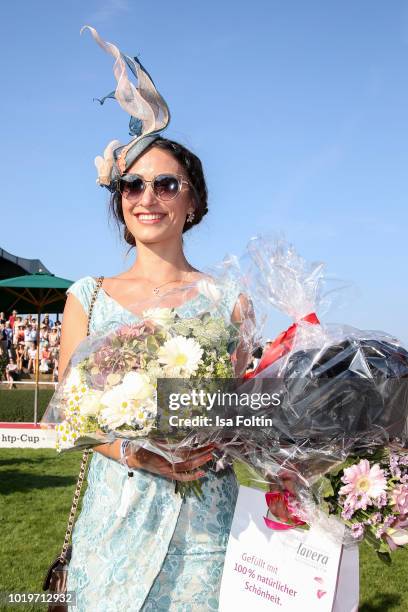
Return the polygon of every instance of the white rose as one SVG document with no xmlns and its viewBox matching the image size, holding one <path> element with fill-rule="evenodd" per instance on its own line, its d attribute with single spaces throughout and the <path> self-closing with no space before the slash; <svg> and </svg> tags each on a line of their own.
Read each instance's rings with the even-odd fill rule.
<svg viewBox="0 0 408 612">
<path fill-rule="evenodd" d="M 87 417 L 96 416 L 100 410 L 101 398 L 103 391 L 93 390 L 85 394 L 81 401 L 80 406 L 80 411 L 81 415 Z"/>
<path fill-rule="evenodd" d="M 124 377 L 122 382 L 122 386 L 125 392 L 131 399 L 138 400 L 142 400 L 151 397 L 154 391 L 154 388 L 150 381 L 149 377 L 146 374 L 137 372 L 128 372 Z"/>
</svg>

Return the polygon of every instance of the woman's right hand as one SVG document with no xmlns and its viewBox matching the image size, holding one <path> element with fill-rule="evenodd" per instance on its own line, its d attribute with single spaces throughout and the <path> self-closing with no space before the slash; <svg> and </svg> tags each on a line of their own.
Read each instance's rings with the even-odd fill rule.
<svg viewBox="0 0 408 612">
<path fill-rule="evenodd" d="M 171 479 L 185 482 L 199 479 L 205 475 L 205 471 L 199 468 L 213 459 L 212 452 L 214 449 L 214 444 L 209 444 L 198 449 L 192 450 L 178 450 L 176 455 L 184 460 L 176 463 L 170 462 L 160 455 L 142 448 L 130 454 L 127 458 L 127 463 L 130 468 L 141 469 Z"/>
</svg>

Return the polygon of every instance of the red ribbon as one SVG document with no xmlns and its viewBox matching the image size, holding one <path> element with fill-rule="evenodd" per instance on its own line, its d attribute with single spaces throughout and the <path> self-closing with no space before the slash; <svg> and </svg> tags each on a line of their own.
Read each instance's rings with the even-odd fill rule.
<svg viewBox="0 0 408 612">
<path fill-rule="evenodd" d="M 292 347 L 298 323 L 294 323 L 285 331 L 280 334 L 265 350 L 255 370 L 249 372 L 244 375 L 244 379 L 249 379 L 254 377 L 267 367 L 279 359 L 290 351 Z M 299 320 L 312 324 L 319 324 L 320 322 L 315 313 L 311 313 Z"/>
<path fill-rule="evenodd" d="M 269 507 L 273 501 L 278 500 L 283 502 L 289 513 L 291 524 L 281 522 L 272 520 L 266 517 L 263 517 L 267 527 L 273 530 L 284 531 L 302 525 L 306 524 L 294 514 L 294 509 L 291 502 L 295 497 L 290 491 L 286 490 L 282 492 L 268 492 L 265 494 L 266 502 Z"/>
</svg>

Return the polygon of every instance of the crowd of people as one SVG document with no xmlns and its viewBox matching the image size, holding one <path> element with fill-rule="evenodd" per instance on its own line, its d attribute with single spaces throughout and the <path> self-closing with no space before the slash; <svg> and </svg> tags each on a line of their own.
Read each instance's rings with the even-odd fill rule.
<svg viewBox="0 0 408 612">
<path fill-rule="evenodd" d="M 0 312 L 0 379 L 9 382 L 9 388 L 15 387 L 15 381 L 24 378 L 28 378 L 32 375 L 36 375 L 37 359 L 37 315 L 20 316 L 14 309 L 8 318 L 4 312 Z M 38 362 L 39 372 L 47 376 L 53 383 L 58 381 L 58 366 L 61 330 L 61 322 L 51 320 L 48 314 L 44 314 L 40 323 L 38 343 L 39 349 L 39 357 Z"/>
</svg>

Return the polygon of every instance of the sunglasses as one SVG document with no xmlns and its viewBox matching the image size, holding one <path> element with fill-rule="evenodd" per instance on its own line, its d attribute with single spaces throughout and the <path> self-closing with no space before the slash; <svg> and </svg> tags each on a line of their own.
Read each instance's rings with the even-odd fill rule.
<svg viewBox="0 0 408 612">
<path fill-rule="evenodd" d="M 126 174 L 118 182 L 117 187 L 118 191 L 128 200 L 134 202 L 140 199 L 145 191 L 147 184 L 151 184 L 154 194 L 159 200 L 166 201 L 172 200 L 178 196 L 184 184 L 190 185 L 190 183 L 180 175 L 170 174 L 161 174 L 155 177 L 151 180 L 146 180 L 142 177 L 136 174 Z"/>
</svg>

